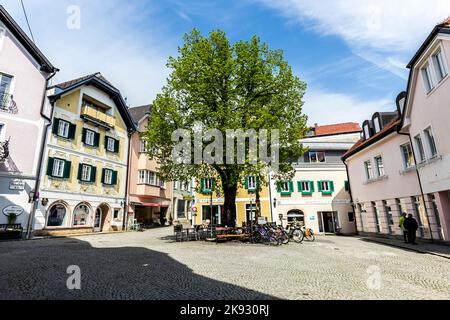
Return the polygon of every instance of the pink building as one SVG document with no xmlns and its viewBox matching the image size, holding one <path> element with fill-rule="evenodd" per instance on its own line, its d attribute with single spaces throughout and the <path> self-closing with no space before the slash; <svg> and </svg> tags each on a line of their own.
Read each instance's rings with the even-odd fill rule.
<svg viewBox="0 0 450 320">
<path fill-rule="evenodd" d="M 449 74 L 450 52 L 450 18 L 436 26 L 416 54 L 408 66 L 410 70 L 410 76 L 404 114 L 401 123 L 401 132 L 410 134 L 413 149 L 424 197 L 427 212 L 432 216 L 436 215 L 438 219 L 436 223 L 440 225 L 438 237 L 450 241 L 450 129 L 449 125 L 450 113 L 450 85 Z"/>
<path fill-rule="evenodd" d="M 2 6 L 0 6 L 0 195 L 0 224 L 20 224 L 23 228 L 27 229 L 33 204 L 37 178 L 41 167 L 42 150 L 45 136 L 45 128 L 48 123 L 50 112 L 45 109 L 45 95 L 48 82 L 57 70 L 52 65 L 36 46 L 21 29 L 18 25 Z"/>
<path fill-rule="evenodd" d="M 129 167 L 129 201 L 128 222 L 132 219 L 136 219 L 138 223 L 149 225 L 160 222 L 161 218 L 168 220 L 173 217 L 172 210 L 172 196 L 173 188 L 172 183 L 163 181 L 158 176 L 158 166 L 156 160 L 150 160 L 147 153 L 146 145 L 141 137 L 140 133 L 146 130 L 151 112 L 151 106 L 147 105 L 128 109 L 135 123 L 138 128 L 138 132 L 134 133 L 131 138 L 130 166 Z"/>
</svg>

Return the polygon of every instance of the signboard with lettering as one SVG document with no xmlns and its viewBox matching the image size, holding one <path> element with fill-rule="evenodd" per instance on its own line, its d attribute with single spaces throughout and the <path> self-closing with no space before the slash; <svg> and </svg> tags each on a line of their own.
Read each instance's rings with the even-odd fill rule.
<svg viewBox="0 0 450 320">
<path fill-rule="evenodd" d="M 12 190 L 16 190 L 23 191 L 25 188 L 25 182 L 21 180 L 12 180 L 11 182 L 10 180 L 9 189 Z"/>
<path fill-rule="evenodd" d="M 13 214 L 14 214 L 17 216 L 19 216 L 24 213 L 24 209 L 22 207 L 13 205 L 11 206 L 5 207 L 2 211 L 5 216 L 9 216 Z"/>
</svg>

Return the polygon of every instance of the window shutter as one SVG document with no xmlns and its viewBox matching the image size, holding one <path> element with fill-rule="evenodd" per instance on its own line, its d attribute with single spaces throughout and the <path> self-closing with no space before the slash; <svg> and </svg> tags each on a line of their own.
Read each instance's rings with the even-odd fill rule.
<svg viewBox="0 0 450 320">
<path fill-rule="evenodd" d="M 205 179 L 201 179 L 200 184 L 201 182 L 201 193 L 205 193 Z"/>
<path fill-rule="evenodd" d="M 248 190 L 249 188 L 249 178 L 247 175 L 245 178 L 245 189 Z"/>
<path fill-rule="evenodd" d="M 105 136 L 104 143 L 104 147 L 107 152 L 108 150 L 108 141 L 109 137 L 107 136 Z"/>
<path fill-rule="evenodd" d="M 318 191 L 320 192 L 324 191 L 322 189 L 322 181 L 318 181 Z"/>
<path fill-rule="evenodd" d="M 260 176 L 256 177 L 256 186 L 259 190 L 260 184 L 260 177 L 258 177 Z"/>
<path fill-rule="evenodd" d="M 47 174 L 48 176 L 52 176 L 53 170 L 54 159 L 50 157 L 48 161 Z"/>
<path fill-rule="evenodd" d="M 281 193 L 282 189 L 281 188 L 281 182 L 277 182 L 277 192 L 280 193 Z"/>
<path fill-rule="evenodd" d="M 78 170 L 78 174 L 77 178 L 80 182 L 82 179 L 82 172 L 83 164 L 79 164 Z"/>
<path fill-rule="evenodd" d="M 92 165 L 91 170 L 90 182 L 96 182 L 96 177 L 97 169 L 94 165 L 93 167 Z"/>
<path fill-rule="evenodd" d="M 65 161 L 64 170 L 64 178 L 68 179 L 69 177 L 70 179 L 71 169 L 71 161 Z"/>
<path fill-rule="evenodd" d="M 100 134 L 98 133 L 94 133 L 94 145 L 95 147 L 99 147 L 100 138 Z"/>
<path fill-rule="evenodd" d="M 298 188 L 298 192 L 303 192 L 302 183 L 302 181 L 298 181 L 297 184 Z"/>
<path fill-rule="evenodd" d="M 216 185 L 216 180 L 214 179 L 212 179 L 211 186 L 211 192 L 215 191 Z"/>
<path fill-rule="evenodd" d="M 349 181 L 345 181 L 345 191 L 349 191 L 350 190 Z"/>
<path fill-rule="evenodd" d="M 114 140 L 114 151 L 115 153 L 119 153 L 119 151 L 120 141 L 118 140 Z"/>
<path fill-rule="evenodd" d="M 112 174 L 112 180 L 111 185 L 117 185 L 118 172 L 117 171 L 113 171 Z"/>
<path fill-rule="evenodd" d="M 82 133 L 82 141 L 85 145 L 86 143 L 86 135 L 87 129 L 83 128 Z"/>
<path fill-rule="evenodd" d="M 69 131 L 68 138 L 72 140 L 75 139 L 76 127 L 76 125 L 74 124 L 69 124 Z"/>
<path fill-rule="evenodd" d="M 294 192 L 294 186 L 293 181 L 289 181 L 289 192 L 292 192 L 290 193 Z"/>
<path fill-rule="evenodd" d="M 311 194 L 312 193 L 316 192 L 315 191 L 315 186 L 313 181 L 309 181 L 310 187 Z"/>
<path fill-rule="evenodd" d="M 55 118 L 53 123 L 52 132 L 53 134 L 57 135 L 59 126 L 59 123 L 60 119 Z"/>
<path fill-rule="evenodd" d="M 330 186 L 330 190 L 332 194 L 334 191 L 334 182 L 333 181 L 329 181 Z"/>
<path fill-rule="evenodd" d="M 105 170 L 107 169 L 103 169 L 102 172 L 101 182 L 104 184 L 105 184 Z"/>
</svg>

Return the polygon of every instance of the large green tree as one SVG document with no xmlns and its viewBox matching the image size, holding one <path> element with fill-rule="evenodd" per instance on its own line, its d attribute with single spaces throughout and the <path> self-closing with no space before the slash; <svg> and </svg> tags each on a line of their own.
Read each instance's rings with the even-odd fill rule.
<svg viewBox="0 0 450 320">
<path fill-rule="evenodd" d="M 231 44 L 223 31 L 213 31 L 206 37 L 195 29 L 184 37 L 184 45 L 180 47 L 178 58 L 170 57 L 167 65 L 171 72 L 166 85 L 153 103 L 152 113 L 147 131 L 143 135 L 149 146 L 148 155 L 159 162 L 161 179 L 168 181 L 181 180 L 187 181 L 192 177 L 202 178 L 213 177 L 220 179 L 218 184 L 224 197 L 225 225 L 234 226 L 236 218 L 236 209 L 235 202 L 238 188 L 242 186 L 245 176 L 252 175 L 259 177 L 259 187 L 267 183 L 268 164 L 259 158 L 257 162 L 251 162 L 247 156 L 245 163 L 240 164 L 227 162 L 225 152 L 222 160 L 211 164 L 194 162 L 194 142 L 192 142 L 192 163 L 179 164 L 171 155 L 177 141 L 172 141 L 172 135 L 175 130 L 184 129 L 197 133 L 201 130 L 218 129 L 223 135 L 224 150 L 226 150 L 226 130 L 233 130 L 279 130 L 279 164 L 278 178 L 283 179 L 293 175 L 292 160 L 300 157 L 303 152 L 302 147 L 298 142 L 305 134 L 307 117 L 302 113 L 303 97 L 307 85 L 293 74 L 291 66 L 285 61 L 281 50 L 272 50 L 255 35 L 250 41 L 241 41 Z M 202 142 L 202 147 L 208 147 L 214 139 Z M 249 140 L 244 146 L 249 151 Z M 271 138 L 267 147 L 271 148 Z M 217 156 L 213 150 L 212 154 Z"/>
</svg>

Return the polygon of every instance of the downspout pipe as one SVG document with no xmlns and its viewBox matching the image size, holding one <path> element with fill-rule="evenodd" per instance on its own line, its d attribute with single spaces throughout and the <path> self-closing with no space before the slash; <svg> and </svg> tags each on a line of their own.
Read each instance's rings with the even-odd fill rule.
<svg viewBox="0 0 450 320">
<path fill-rule="evenodd" d="M 39 155 L 37 170 L 36 182 L 35 184 L 33 202 L 30 214 L 28 220 L 27 230 L 26 235 L 26 239 L 30 239 L 31 237 L 32 226 L 34 222 L 35 215 L 39 198 L 38 195 L 40 188 L 42 169 L 44 158 L 44 153 L 46 145 L 48 128 L 52 125 L 52 121 L 54 110 L 54 102 L 51 103 L 51 114 L 49 118 L 44 112 L 44 109 L 47 97 L 48 85 L 50 81 L 60 70 L 58 69 L 54 69 L 52 74 L 47 78 L 46 78 L 41 106 L 40 114 L 47 122 L 45 126 L 42 134 L 41 147 Z"/>
<path fill-rule="evenodd" d="M 430 232 L 431 242 L 434 243 L 433 233 L 432 232 L 429 217 L 428 213 L 429 214 L 426 203 L 425 198 L 425 196 L 419 170 L 418 169 L 417 164 L 415 169 L 418 179 L 421 195 L 424 202 L 424 206 L 428 225 L 430 228 Z M 413 142 L 410 134 L 408 133 L 404 133 L 400 131 L 400 128 L 398 128 L 397 133 L 400 135 L 408 136 L 413 154 L 416 164 L 418 163 L 417 160 L 415 149 L 413 147 Z"/>
<path fill-rule="evenodd" d="M 129 132 L 128 133 L 128 138 L 129 144 L 128 142 L 127 167 L 126 177 L 125 196 L 125 200 L 124 209 L 123 220 L 122 231 L 126 231 L 124 230 L 128 227 L 128 223 L 129 201 L 130 179 L 130 174 L 131 166 L 130 168 L 131 161 L 131 157 L 132 139 L 133 133 Z"/>
</svg>

